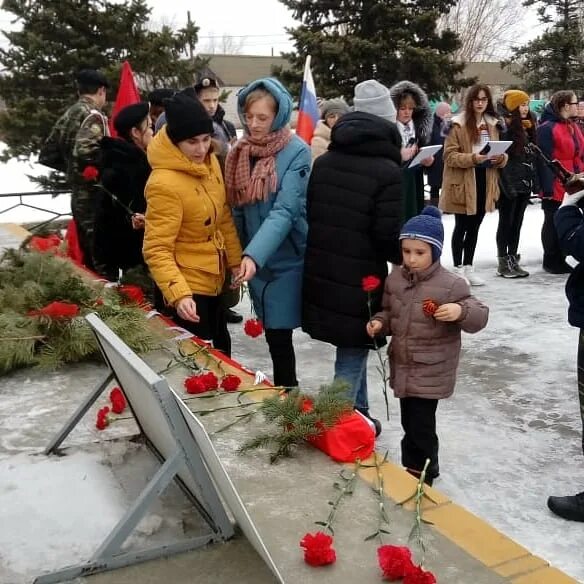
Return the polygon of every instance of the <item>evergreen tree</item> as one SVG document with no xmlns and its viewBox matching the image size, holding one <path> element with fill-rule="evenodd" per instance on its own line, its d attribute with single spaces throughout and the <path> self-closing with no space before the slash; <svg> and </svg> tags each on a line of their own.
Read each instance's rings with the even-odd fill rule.
<svg viewBox="0 0 584 584">
<path fill-rule="evenodd" d="M 110 99 L 115 98 L 121 65 L 125 59 L 131 63 L 141 90 L 145 92 L 156 87 L 180 87 L 193 84 L 194 72 L 206 64 L 206 59 L 186 57 L 197 43 L 198 26 L 191 22 L 177 32 L 166 26 L 157 31 L 150 30 L 147 25 L 151 9 L 147 5 L 145 0 L 131 0 L 123 3 L 105 0 L 4 0 L 1 8 L 12 13 L 20 27 L 17 31 L 2 31 L 9 43 L 8 49 L 0 49 L 0 62 L 4 71 L 0 81 L 0 95 L 8 108 L 0 116 L 0 134 L 8 146 L 1 158 L 24 157 L 37 152 L 57 119 L 76 98 L 75 72 L 85 67 L 103 70 L 111 83 Z"/>
<path fill-rule="evenodd" d="M 561 89 L 584 90 L 584 32 L 583 28 L 584 8 L 584 0 L 526 0 L 522 3 L 525 7 L 536 6 L 540 23 L 548 25 L 542 35 L 515 50 L 510 62 L 519 65 L 518 74 L 525 80 L 526 90 L 531 91 L 543 90 L 556 91 Z"/>
<path fill-rule="evenodd" d="M 405 79 L 418 83 L 432 97 L 439 97 L 459 87 L 468 85 L 470 80 L 460 79 L 465 64 L 454 61 L 453 53 L 459 46 L 457 35 L 450 30 L 437 32 L 437 20 L 451 8 L 456 0 L 279 0 L 293 11 L 294 18 L 302 23 L 298 28 L 287 30 L 294 40 L 296 52 L 282 55 L 291 62 L 291 69 L 273 70 L 294 93 L 298 93 L 306 55 L 312 55 L 312 70 L 319 96 L 327 98 L 340 95 L 351 97 L 355 84 L 373 77 L 388 86 Z"/>
</svg>

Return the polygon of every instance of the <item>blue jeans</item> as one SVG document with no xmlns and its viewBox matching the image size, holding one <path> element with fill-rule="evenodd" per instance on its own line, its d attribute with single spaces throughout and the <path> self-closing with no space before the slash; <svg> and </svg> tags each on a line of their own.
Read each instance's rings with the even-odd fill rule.
<svg viewBox="0 0 584 584">
<path fill-rule="evenodd" d="M 351 348 L 337 347 L 336 351 L 335 370 L 335 380 L 344 380 L 350 384 L 349 396 L 353 401 L 355 408 L 368 411 L 367 378 L 367 362 L 369 351 L 367 348 Z"/>
</svg>

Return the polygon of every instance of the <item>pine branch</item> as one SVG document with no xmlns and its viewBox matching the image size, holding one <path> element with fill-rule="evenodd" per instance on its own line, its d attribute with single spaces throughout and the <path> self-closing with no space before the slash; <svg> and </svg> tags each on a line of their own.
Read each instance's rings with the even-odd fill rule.
<svg viewBox="0 0 584 584">
<path fill-rule="evenodd" d="M 273 396 L 264 400 L 259 408 L 267 422 L 275 426 L 273 433 L 264 433 L 259 436 L 248 441 L 241 447 L 240 452 L 245 452 L 257 448 L 266 448 L 272 445 L 275 449 L 270 455 L 270 462 L 273 463 L 283 456 L 290 456 L 294 448 L 303 441 L 319 436 L 326 429 L 334 426 L 343 415 L 352 410 L 352 404 L 347 395 L 348 386 L 344 383 L 335 382 L 329 385 L 322 386 L 314 401 L 296 389 L 285 394 Z"/>
</svg>

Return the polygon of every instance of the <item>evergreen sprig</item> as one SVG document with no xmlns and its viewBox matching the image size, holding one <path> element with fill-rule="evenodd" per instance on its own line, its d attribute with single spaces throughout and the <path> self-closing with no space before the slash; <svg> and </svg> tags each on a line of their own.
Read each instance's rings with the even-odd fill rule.
<svg viewBox="0 0 584 584">
<path fill-rule="evenodd" d="M 281 456 L 290 456 L 294 448 L 302 441 L 319 436 L 325 430 L 334 426 L 341 416 L 352 410 L 352 403 L 348 397 L 348 388 L 347 383 L 336 381 L 331 384 L 322 386 L 314 399 L 301 393 L 298 388 L 283 395 L 278 395 L 265 399 L 260 407 L 266 421 L 276 426 L 276 430 L 272 432 L 264 432 L 249 440 L 240 447 L 239 452 L 244 453 L 257 448 L 275 448 L 270 454 L 270 463 L 275 463 Z"/>
<path fill-rule="evenodd" d="M 41 253 L 21 250 L 9 250 L 0 257 L 0 375 L 18 367 L 35 365 L 53 369 L 65 363 L 79 361 L 99 355 L 98 346 L 90 327 L 83 317 L 93 311 L 133 350 L 140 353 L 153 349 L 162 342 L 162 335 L 151 328 L 142 310 L 137 306 L 123 304 L 122 299 L 117 292 L 84 279 L 70 262 L 51 253 Z M 79 316 L 69 319 L 53 319 L 43 316 L 29 317 L 29 311 L 39 309 L 54 301 L 74 303 L 80 308 Z"/>
</svg>

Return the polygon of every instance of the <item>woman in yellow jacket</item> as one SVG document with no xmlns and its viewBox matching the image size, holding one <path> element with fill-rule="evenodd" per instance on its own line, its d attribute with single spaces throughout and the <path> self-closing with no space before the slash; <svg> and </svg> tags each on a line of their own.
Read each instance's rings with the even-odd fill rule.
<svg viewBox="0 0 584 584">
<path fill-rule="evenodd" d="M 237 277 L 241 260 L 241 248 L 229 207 L 226 202 L 224 183 L 218 160 L 211 150 L 212 121 L 200 102 L 180 92 L 166 102 L 166 125 L 156 135 L 150 144 L 147 153 L 152 172 L 146 185 L 145 194 L 147 205 L 143 254 L 155 281 L 167 301 L 174 309 L 176 322 L 200 338 L 213 341 L 214 346 L 230 356 L 231 343 L 226 323 L 225 314 L 218 297 L 221 292 L 228 270 Z"/>
</svg>

